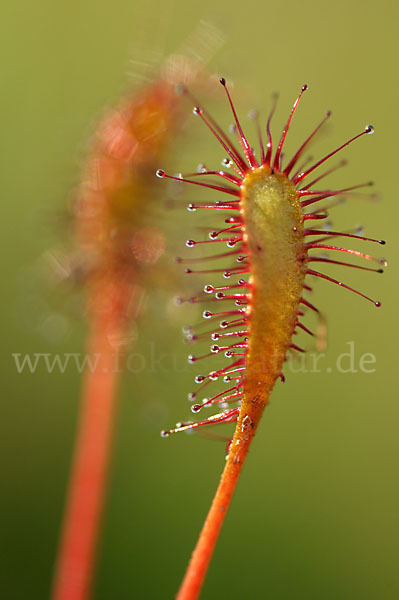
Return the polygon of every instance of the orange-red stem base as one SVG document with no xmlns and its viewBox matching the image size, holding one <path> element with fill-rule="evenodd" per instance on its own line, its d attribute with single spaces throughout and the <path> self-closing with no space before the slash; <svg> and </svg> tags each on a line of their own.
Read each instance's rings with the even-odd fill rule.
<svg viewBox="0 0 399 600">
<path fill-rule="evenodd" d="M 92 372 L 87 369 L 85 377 L 81 410 L 79 418 L 77 439 L 68 490 L 66 506 L 52 593 L 52 600 L 85 600 L 89 597 L 99 529 L 105 492 L 114 418 L 118 372 L 115 367 L 115 355 L 109 343 L 109 334 L 112 329 L 108 318 L 106 323 L 99 315 L 92 330 L 90 347 L 92 360 L 97 360 L 96 368 Z"/>
</svg>

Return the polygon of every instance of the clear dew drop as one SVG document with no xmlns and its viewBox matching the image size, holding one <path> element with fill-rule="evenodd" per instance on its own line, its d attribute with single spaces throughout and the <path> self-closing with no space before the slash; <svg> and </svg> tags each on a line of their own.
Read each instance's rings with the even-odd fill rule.
<svg viewBox="0 0 399 600">
<path fill-rule="evenodd" d="M 373 125 L 370 124 L 365 127 L 365 131 L 369 134 L 373 134 L 374 133 L 374 129 Z"/>
<path fill-rule="evenodd" d="M 252 424 L 252 421 L 248 414 L 243 418 L 241 426 L 242 433 L 243 432 Z"/>
</svg>

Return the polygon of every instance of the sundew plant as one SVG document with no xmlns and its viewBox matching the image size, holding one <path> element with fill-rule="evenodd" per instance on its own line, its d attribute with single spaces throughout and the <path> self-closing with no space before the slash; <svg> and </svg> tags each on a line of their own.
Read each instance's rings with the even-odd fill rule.
<svg viewBox="0 0 399 600">
<path fill-rule="evenodd" d="M 372 183 L 356 184 L 339 190 L 321 186 L 320 182 L 345 163 L 330 160 L 350 144 L 374 131 L 370 124 L 359 133 L 315 162 L 304 161 L 304 155 L 311 140 L 332 114 L 329 110 L 292 156 L 284 157 L 284 146 L 293 116 L 307 87 L 303 86 L 277 144 L 272 140 L 271 127 L 274 105 L 267 120 L 265 138 L 255 115 L 259 146 L 255 151 L 249 143 L 238 118 L 226 81 L 223 77 L 220 81 L 234 118 L 233 137 L 225 132 L 202 106 L 196 104 L 194 111 L 221 146 L 225 154 L 222 170 L 200 166 L 197 172 L 186 175 L 171 176 L 159 168 L 157 177 L 190 183 L 203 191 L 200 202 L 188 206 L 189 211 L 212 211 L 220 225 L 204 239 L 188 239 L 186 246 L 195 250 L 207 245 L 222 250 L 209 256 L 198 255 L 181 259 L 190 278 L 196 273 L 209 274 L 209 282 L 199 294 L 189 299 L 193 303 L 204 302 L 203 317 L 207 326 L 189 328 L 185 331 L 190 342 L 207 340 L 211 347 L 198 355 L 189 355 L 189 362 L 202 369 L 195 379 L 199 387 L 191 396 L 193 414 L 213 407 L 215 413 L 201 420 L 180 423 L 173 429 L 163 431 L 161 436 L 223 423 L 235 424 L 234 434 L 228 445 L 225 468 L 177 597 L 181 600 L 193 600 L 199 596 L 209 563 L 248 451 L 277 380 L 284 379 L 284 363 L 289 352 L 300 353 L 306 351 L 292 340 L 299 330 L 314 336 L 305 320 L 305 310 L 319 313 L 319 309 L 307 298 L 312 279 L 320 279 L 356 294 L 376 307 L 382 305 L 346 283 L 319 270 L 326 264 L 381 273 L 385 260 L 342 245 L 340 241 L 368 241 L 371 245 L 386 244 L 383 240 L 364 237 L 357 230 L 341 232 L 324 227 L 330 209 L 339 204 L 339 198 Z M 207 200 L 207 189 L 220 191 L 220 200 L 213 202 Z M 359 258 L 376 267 L 348 262 L 348 258 Z M 213 390 L 215 382 L 223 382 L 222 388 Z M 224 363 L 217 359 L 218 355 L 224 357 Z M 319 169 L 328 162 L 327 169 Z"/>
</svg>

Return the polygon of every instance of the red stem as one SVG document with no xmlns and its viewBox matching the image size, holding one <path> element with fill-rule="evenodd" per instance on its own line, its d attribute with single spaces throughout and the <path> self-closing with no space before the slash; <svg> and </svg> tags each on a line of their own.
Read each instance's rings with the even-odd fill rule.
<svg viewBox="0 0 399 600">
<path fill-rule="evenodd" d="M 175 600 L 196 600 L 199 596 L 216 543 L 243 465 L 256 429 L 256 425 L 249 428 L 245 435 L 242 434 L 243 424 L 241 415 L 240 415 L 225 467 L 223 471 L 219 485 L 201 532 L 182 583 Z M 259 412 L 259 419 L 263 407 Z"/>
<path fill-rule="evenodd" d="M 108 340 L 111 331 L 116 333 L 118 326 L 114 323 L 110 323 L 113 315 L 98 314 L 94 315 L 89 350 L 96 369 L 86 369 L 74 455 L 69 483 L 65 510 L 52 593 L 52 600 L 85 600 L 89 598 L 106 486 L 116 400 L 116 390 L 118 375 L 115 362 L 115 353 Z M 98 356 L 98 363 L 94 363 Z"/>
</svg>

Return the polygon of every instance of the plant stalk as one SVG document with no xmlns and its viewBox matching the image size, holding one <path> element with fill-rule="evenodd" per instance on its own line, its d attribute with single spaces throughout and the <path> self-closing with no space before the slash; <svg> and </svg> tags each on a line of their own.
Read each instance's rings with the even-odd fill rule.
<svg viewBox="0 0 399 600">
<path fill-rule="evenodd" d="M 250 419 L 245 411 L 240 413 L 235 432 L 230 448 L 225 467 L 223 471 L 219 485 L 202 529 L 196 546 L 191 557 L 187 570 L 175 600 L 195 600 L 199 597 L 214 550 L 232 497 L 257 426 L 265 405 L 256 410 L 256 419 Z"/>
<path fill-rule="evenodd" d="M 116 315 L 98 312 L 92 316 L 89 350 L 95 368 L 86 370 L 72 467 L 68 487 L 67 497 L 52 593 L 52 600 L 85 600 L 89 597 L 94 567 L 96 550 L 107 482 L 117 390 L 118 371 L 115 365 L 115 352 L 110 342 L 119 331 L 119 320 Z"/>
</svg>

